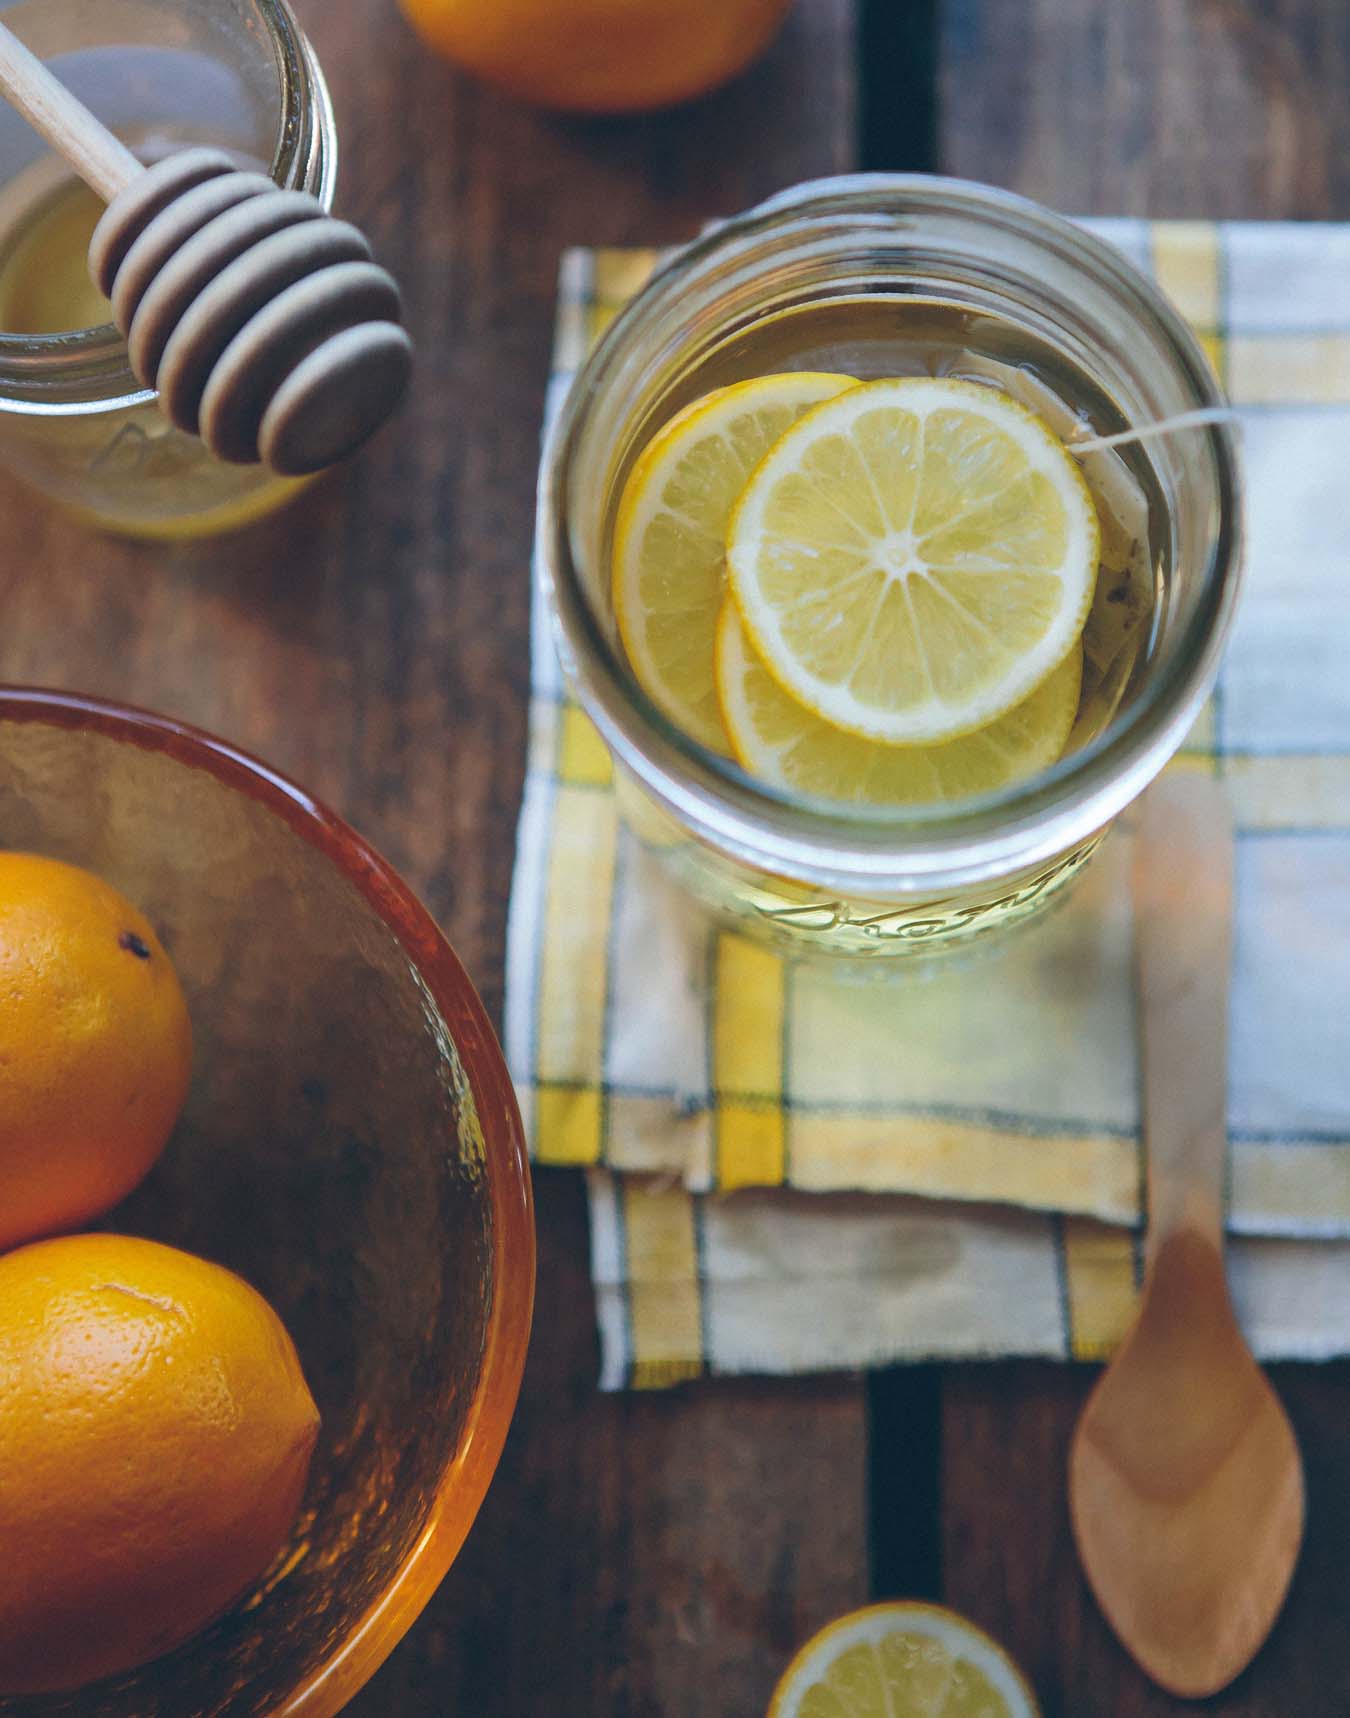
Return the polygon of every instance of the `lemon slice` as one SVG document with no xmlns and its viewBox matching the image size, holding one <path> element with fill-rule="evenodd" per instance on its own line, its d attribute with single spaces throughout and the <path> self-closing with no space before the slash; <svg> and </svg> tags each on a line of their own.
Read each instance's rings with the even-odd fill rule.
<svg viewBox="0 0 1350 1718">
<path fill-rule="evenodd" d="M 968 1718 L 1037 1718 L 1038 1707 L 1021 1673 L 994 1641 L 957 1614 L 941 1607 L 911 1602 L 877 1604 L 848 1614 L 821 1630 L 795 1657 L 774 1691 L 767 1718 Z"/>
<path fill-rule="evenodd" d="M 1078 645 L 1025 701 L 978 732 L 928 746 L 896 746 L 869 740 L 824 722 L 781 689 L 750 644 L 733 599 L 727 597 L 719 620 L 715 655 L 718 695 L 723 721 L 739 762 L 746 770 L 773 785 L 801 794 L 872 805 L 942 802 L 993 791 L 1048 766 L 1061 755 L 1078 711 L 1083 653 Z"/>
<path fill-rule="evenodd" d="M 810 411 L 785 434 L 755 472 L 733 513 L 727 544 L 731 586 L 752 641 L 783 688 L 833 725 L 889 743 L 928 744 L 984 728 L 1030 695 L 1068 655 L 1087 618 L 1097 574 L 1099 527 L 1090 492 L 1066 448 L 1032 412 L 993 389 L 948 379 L 913 378 L 864 384 Z"/>
<path fill-rule="evenodd" d="M 670 420 L 644 450 L 628 478 L 616 520 L 613 577 L 614 604 L 622 642 L 640 684 L 661 709 L 691 737 L 723 755 L 729 751 L 718 713 L 713 674 L 714 633 L 725 586 L 725 535 L 731 510 L 755 467 L 803 412 L 857 383 L 841 375 L 801 372 L 756 378 L 714 391 Z"/>
</svg>

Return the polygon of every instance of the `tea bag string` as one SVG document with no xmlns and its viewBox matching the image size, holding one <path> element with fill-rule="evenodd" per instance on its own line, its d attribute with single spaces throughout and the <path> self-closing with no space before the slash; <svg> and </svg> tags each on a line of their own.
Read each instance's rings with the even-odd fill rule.
<svg viewBox="0 0 1350 1718">
<path fill-rule="evenodd" d="M 1205 426 L 1236 421 L 1238 414 L 1233 406 L 1217 406 L 1188 411 L 1113 434 L 1066 441 L 1063 445 L 1073 455 L 1083 455 Z"/>
</svg>

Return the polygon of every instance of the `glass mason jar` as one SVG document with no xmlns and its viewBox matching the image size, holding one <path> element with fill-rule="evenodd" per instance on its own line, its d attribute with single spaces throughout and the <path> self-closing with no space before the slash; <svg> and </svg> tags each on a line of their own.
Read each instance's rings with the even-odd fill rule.
<svg viewBox="0 0 1350 1718">
<path fill-rule="evenodd" d="M 174 430 L 129 370 L 126 350 L 85 270 L 85 246 L 101 206 L 19 115 L 0 106 L 0 331 L 0 386 L 0 464 L 83 519 L 106 529 L 155 538 L 196 536 L 244 524 L 287 500 L 305 480 L 279 479 L 258 466 L 231 466 L 213 458 L 198 439 Z M 212 144 L 265 171 L 282 187 L 308 191 L 332 207 L 338 145 L 331 105 L 319 64 L 284 0 L 56 0 L 21 0 L 0 7 L 0 17 L 144 160 L 190 144 Z"/>
<path fill-rule="evenodd" d="M 680 732 L 642 690 L 621 651 L 610 595 L 609 564 L 617 500 L 636 455 L 674 411 L 715 385 L 786 368 L 829 370 L 863 378 L 891 374 L 896 333 L 916 314 L 960 315 L 975 345 L 994 328 L 1005 374 L 1072 375 L 1076 433 L 1106 435 L 1223 403 L 1216 381 L 1193 335 L 1163 296 L 1116 249 L 1033 203 L 988 187 L 924 176 L 863 175 L 803 184 L 720 226 L 673 256 L 610 327 L 576 378 L 551 431 L 541 482 L 537 543 L 566 675 L 613 755 L 621 805 L 628 822 L 687 888 L 725 919 L 788 950 L 880 958 L 955 949 L 1027 920 L 1054 902 L 1087 862 L 1110 822 L 1163 767 L 1187 735 L 1213 682 L 1238 591 L 1241 529 L 1236 441 L 1225 422 L 1136 443 L 1131 456 L 1148 493 L 1145 621 L 1133 671 L 1109 717 L 1048 770 L 996 792 L 948 804 L 883 809 L 796 798 L 764 784 Z"/>
</svg>

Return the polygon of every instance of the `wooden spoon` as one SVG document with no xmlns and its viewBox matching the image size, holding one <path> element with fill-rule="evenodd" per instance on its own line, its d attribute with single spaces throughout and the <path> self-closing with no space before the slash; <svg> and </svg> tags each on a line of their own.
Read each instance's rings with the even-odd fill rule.
<svg viewBox="0 0 1350 1718">
<path fill-rule="evenodd" d="M 1299 1451 L 1286 1414 L 1243 1339 L 1230 1302 L 1223 1260 L 1227 1000 L 1231 945 L 1233 849 L 1231 824 L 1220 787 L 1206 776 L 1177 774 L 1155 784 L 1143 804 L 1134 868 L 1149 1216 L 1146 1284 L 1137 1320 L 1085 1406 L 1070 1452 L 1069 1497 L 1078 1552 L 1101 1608 L 1128 1650 L 1155 1681 L 1174 1694 L 1195 1697 L 1217 1692 L 1243 1669 L 1268 1635 L 1288 1589 L 1304 1529 L 1304 1487 Z"/>
</svg>

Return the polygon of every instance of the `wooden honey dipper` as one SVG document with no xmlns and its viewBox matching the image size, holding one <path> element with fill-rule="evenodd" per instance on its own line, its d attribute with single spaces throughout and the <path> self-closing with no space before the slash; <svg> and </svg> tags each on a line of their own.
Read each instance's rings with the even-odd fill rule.
<svg viewBox="0 0 1350 1718">
<path fill-rule="evenodd" d="M 0 90 L 107 205 L 89 243 L 89 273 L 111 305 L 137 379 L 158 393 L 161 408 L 176 428 L 201 437 L 215 456 L 232 463 L 263 462 L 280 475 L 297 476 L 323 469 L 360 445 L 394 411 L 411 375 L 412 344 L 400 323 L 400 293 L 392 277 L 372 261 L 369 244 L 354 226 L 330 216 L 313 195 L 279 188 L 263 173 L 243 170 L 222 150 L 192 146 L 146 167 L 1 23 Z"/>
</svg>

